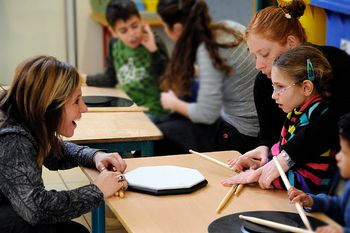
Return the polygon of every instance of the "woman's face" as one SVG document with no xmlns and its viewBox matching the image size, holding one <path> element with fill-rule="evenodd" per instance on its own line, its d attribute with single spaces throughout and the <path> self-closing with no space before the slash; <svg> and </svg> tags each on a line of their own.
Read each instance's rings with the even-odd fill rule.
<svg viewBox="0 0 350 233">
<path fill-rule="evenodd" d="M 63 136 L 68 137 L 72 137 L 74 133 L 74 131 L 77 125 L 75 121 L 81 118 L 81 113 L 87 112 L 87 108 L 82 98 L 82 94 L 80 86 L 72 95 L 68 100 L 64 106 L 63 118 L 60 126 L 57 133 Z"/>
<path fill-rule="evenodd" d="M 260 71 L 265 74 L 268 78 L 271 78 L 271 74 L 272 64 L 275 58 L 281 54 L 282 53 L 288 50 L 288 46 L 279 44 L 278 42 L 265 39 L 253 33 L 248 36 L 247 41 L 247 45 L 251 54 L 255 57 L 256 63 L 256 69 Z"/>
</svg>

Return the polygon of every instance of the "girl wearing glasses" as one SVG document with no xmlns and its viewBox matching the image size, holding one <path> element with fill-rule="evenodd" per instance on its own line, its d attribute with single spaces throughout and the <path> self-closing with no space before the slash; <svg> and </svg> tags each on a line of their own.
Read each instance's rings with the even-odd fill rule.
<svg viewBox="0 0 350 233">
<path fill-rule="evenodd" d="M 301 45 L 291 49 L 277 57 L 273 63 L 271 71 L 271 78 L 273 89 L 272 98 L 280 109 L 287 114 L 284 124 L 282 128 L 279 141 L 270 148 L 270 155 L 276 156 L 286 173 L 292 186 L 295 186 L 309 193 L 313 193 L 328 192 L 331 182 L 336 170 L 335 153 L 338 148 L 337 133 L 337 127 L 335 117 L 329 106 L 330 89 L 332 78 L 332 72 L 331 67 L 327 60 L 318 49 L 311 46 Z M 246 183 L 259 182 L 260 187 L 266 189 L 272 188 L 283 189 L 285 185 L 278 179 L 279 173 L 274 162 L 271 160 L 256 170 L 249 170 L 233 177 L 223 181 L 223 185 L 230 185 L 234 183 Z M 259 166 L 260 161 L 250 159 L 248 162 L 252 165 Z M 298 145 L 292 144 L 296 137 L 299 141 Z"/>
<path fill-rule="evenodd" d="M 254 15 L 247 27 L 245 34 L 245 38 L 250 52 L 256 59 L 256 67 L 260 72 L 256 78 L 254 86 L 254 98 L 258 116 L 260 129 L 258 147 L 246 153 L 238 159 L 233 159 L 229 161 L 230 166 L 240 169 L 247 169 L 251 166 L 243 161 L 247 158 L 251 158 L 260 161 L 259 166 L 266 164 L 268 160 L 269 149 L 280 138 L 280 130 L 285 120 L 285 113 L 282 111 L 271 97 L 273 90 L 271 76 L 272 63 L 276 57 L 290 49 L 294 48 L 307 41 L 306 34 L 304 29 L 298 19 L 304 14 L 305 4 L 303 0 L 292 0 L 278 6 L 271 6 L 263 9 Z M 336 113 L 337 118 L 341 115 L 350 111 L 350 92 L 347 90 L 350 85 L 350 80 L 348 76 L 350 69 L 350 56 L 343 51 L 337 48 L 329 46 L 320 46 L 309 44 L 321 51 L 331 65 L 334 79 L 331 84 L 331 110 Z M 296 146 L 303 146 L 303 141 L 295 137 L 292 143 Z M 292 151 L 287 152 L 292 154 Z"/>
</svg>

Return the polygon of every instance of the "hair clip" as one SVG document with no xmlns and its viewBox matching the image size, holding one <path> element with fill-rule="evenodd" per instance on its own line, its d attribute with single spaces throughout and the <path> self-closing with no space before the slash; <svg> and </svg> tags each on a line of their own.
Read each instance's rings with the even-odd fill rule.
<svg viewBox="0 0 350 233">
<path fill-rule="evenodd" d="M 285 9 L 280 5 L 282 4 L 278 3 L 278 8 L 279 8 L 283 11 L 285 18 L 290 19 L 292 18 L 291 14 L 285 11 Z"/>
<path fill-rule="evenodd" d="M 310 59 L 307 59 L 307 70 L 308 80 L 313 81 L 315 80 L 315 74 L 314 70 L 313 65 Z"/>
</svg>

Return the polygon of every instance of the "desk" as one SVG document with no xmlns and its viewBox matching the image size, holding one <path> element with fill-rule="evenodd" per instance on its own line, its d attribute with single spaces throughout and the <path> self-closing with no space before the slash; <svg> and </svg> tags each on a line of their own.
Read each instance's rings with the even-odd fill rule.
<svg viewBox="0 0 350 233">
<path fill-rule="evenodd" d="M 131 98 L 123 91 L 121 89 L 112 87 L 112 88 L 99 87 L 87 86 L 84 85 L 80 88 L 82 88 L 82 92 L 83 96 L 92 95 L 97 95 L 112 96 L 121 97 L 129 99 Z"/>
<path fill-rule="evenodd" d="M 211 222 L 220 217 L 237 212 L 259 210 L 275 210 L 292 212 L 296 212 L 294 205 L 290 205 L 285 191 L 271 190 L 263 190 L 257 187 L 245 187 L 238 197 L 234 197 L 229 201 L 224 209 L 218 215 L 215 211 L 218 205 L 227 192 L 229 188 L 221 185 L 220 181 L 230 176 L 233 172 L 198 156 L 190 154 L 191 155 L 183 155 L 156 157 L 125 159 L 128 166 L 127 171 L 143 166 L 168 165 L 175 165 L 197 169 L 205 176 L 208 181 L 207 186 L 191 194 L 167 196 L 154 196 L 132 192 L 127 192 L 125 198 L 112 197 L 106 200 L 107 204 L 128 232 L 141 233 L 189 232 L 187 233 L 207 232 L 207 227 Z M 232 151 L 227 151 L 223 152 L 205 153 L 212 157 L 224 162 L 238 154 Z M 104 232 L 103 226 L 95 226 L 105 222 L 101 218 L 99 223 L 96 219 L 92 222 L 93 228 L 93 233 L 100 232 Z M 89 179 L 92 180 L 96 177 L 97 171 L 90 169 L 82 168 Z M 328 223 L 335 224 L 332 220 L 320 213 L 311 215 Z"/>
<path fill-rule="evenodd" d="M 125 152 L 126 151 L 137 150 L 141 151 L 143 155 L 153 155 L 153 141 L 158 140 L 162 138 L 162 133 L 149 119 L 143 112 L 88 112 L 83 114 L 82 118 L 77 123 L 77 128 L 75 129 L 74 136 L 65 140 L 80 144 L 86 144 L 94 148 L 104 149 L 111 151 Z M 124 92 L 115 88 L 100 88 L 83 86 L 82 89 L 83 95 L 100 95 L 98 94 L 126 97 L 128 98 Z"/>
</svg>

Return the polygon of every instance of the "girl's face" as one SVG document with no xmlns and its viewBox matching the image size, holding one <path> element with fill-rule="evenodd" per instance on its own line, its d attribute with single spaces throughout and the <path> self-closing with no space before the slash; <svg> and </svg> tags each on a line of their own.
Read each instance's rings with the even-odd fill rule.
<svg viewBox="0 0 350 233">
<path fill-rule="evenodd" d="M 290 112 L 294 109 L 304 104 L 309 98 L 305 95 L 304 90 L 304 83 L 296 83 L 292 77 L 286 73 L 279 70 L 277 67 L 273 66 L 272 68 L 271 77 L 273 88 L 274 90 L 272 96 L 279 108 L 280 108 L 286 113 Z"/>
<path fill-rule="evenodd" d="M 256 62 L 256 69 L 260 71 L 265 74 L 268 78 L 271 78 L 271 74 L 272 64 L 275 58 L 281 54 L 282 53 L 288 50 L 288 48 L 287 44 L 285 45 L 281 45 L 277 42 L 266 39 L 263 38 L 253 33 L 248 36 L 248 37 L 246 42 L 250 52 L 255 58 Z"/>
<path fill-rule="evenodd" d="M 87 108 L 82 98 L 82 94 L 80 86 L 72 95 L 68 100 L 64 106 L 63 118 L 60 126 L 57 133 L 63 136 L 68 137 L 72 137 L 74 133 L 74 131 L 77 125 L 75 121 L 81 118 L 81 113 L 87 112 Z"/>
<path fill-rule="evenodd" d="M 340 138 L 340 142 L 341 148 L 340 152 L 336 155 L 337 165 L 339 167 L 341 176 L 346 179 L 349 179 L 350 177 L 350 148 L 349 141 L 346 140 L 341 137 Z"/>
</svg>

